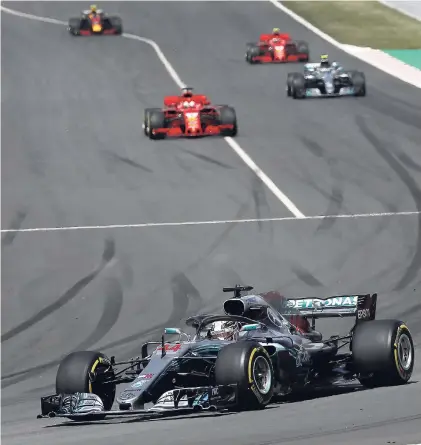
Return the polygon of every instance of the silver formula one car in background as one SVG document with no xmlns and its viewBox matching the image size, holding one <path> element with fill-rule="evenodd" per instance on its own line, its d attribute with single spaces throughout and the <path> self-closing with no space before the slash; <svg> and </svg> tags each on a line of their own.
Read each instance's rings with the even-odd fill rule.
<svg viewBox="0 0 421 445">
<path fill-rule="evenodd" d="M 330 63 L 327 55 L 322 55 L 319 63 L 307 63 L 304 67 L 304 73 L 288 73 L 286 90 L 288 96 L 296 99 L 310 97 L 327 97 L 350 96 L 366 96 L 366 83 L 364 73 L 354 70 L 345 70 L 341 65 L 336 62 Z"/>
<path fill-rule="evenodd" d="M 140 348 L 141 356 L 119 363 L 99 352 L 89 351 L 75 352 L 64 358 L 59 367 L 56 379 L 56 394 L 41 398 L 41 417 L 65 417 L 77 421 L 100 420 L 107 416 L 149 415 L 206 410 L 246 410 L 263 408 L 275 399 L 300 392 L 343 385 L 355 380 L 368 387 L 404 384 L 411 378 L 414 362 L 414 348 L 410 332 L 404 322 L 397 320 L 375 320 L 377 294 L 332 297 L 319 299 L 285 298 L 275 292 L 255 295 L 241 295 L 254 289 L 250 286 L 237 286 L 233 288 L 224 288 L 224 292 L 234 292 L 234 296 L 223 303 L 225 315 L 201 315 L 189 318 L 185 323 L 196 331 L 192 338 L 177 328 L 166 328 L 161 341 L 145 343 Z M 328 317 L 354 317 L 355 323 L 351 331 L 342 336 L 335 336 L 325 339 L 315 328 L 315 319 Z M 117 398 L 118 410 L 112 410 L 118 383 L 129 383 Z M 167 335 L 179 337 L 174 341 L 167 341 Z M 147 403 L 154 404 L 150 409 L 144 409 Z"/>
</svg>

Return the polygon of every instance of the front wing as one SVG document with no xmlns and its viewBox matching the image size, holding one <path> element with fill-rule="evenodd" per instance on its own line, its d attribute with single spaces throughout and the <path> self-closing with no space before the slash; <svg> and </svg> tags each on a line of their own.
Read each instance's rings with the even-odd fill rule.
<svg viewBox="0 0 421 445">
<path fill-rule="evenodd" d="M 233 130 L 235 125 L 229 124 L 221 124 L 219 125 L 207 125 L 204 129 L 200 129 L 196 131 L 192 131 L 187 128 L 184 132 L 183 132 L 180 126 L 168 127 L 152 129 L 153 134 L 163 134 L 167 137 L 187 137 L 208 136 L 212 136 L 221 135 L 221 132 L 225 130 Z"/>
<path fill-rule="evenodd" d="M 263 63 L 268 63 L 272 64 L 281 63 L 285 63 L 306 62 L 308 59 L 308 54 L 302 53 L 294 54 L 290 54 L 285 56 L 281 58 L 273 57 L 268 53 L 260 56 L 256 56 L 252 57 L 252 62 Z"/>
<path fill-rule="evenodd" d="M 117 410 L 105 411 L 99 398 L 92 394 L 77 393 L 73 395 L 68 395 L 62 394 L 46 396 L 41 398 L 41 413 L 36 418 L 51 418 L 55 417 L 68 418 L 74 421 L 89 421 L 102 420 L 106 417 L 135 416 L 149 417 L 154 416 L 162 416 L 166 414 L 187 413 L 191 413 L 203 411 L 219 411 L 235 407 L 238 399 L 237 389 L 237 385 L 212 386 L 185 388 L 176 389 L 165 392 L 158 400 L 153 407 L 149 409 L 133 410 Z M 74 399 L 69 403 L 69 398 Z M 96 398 L 98 401 L 92 400 Z"/>
<path fill-rule="evenodd" d="M 335 93 L 329 93 L 323 94 L 320 90 L 319 88 L 307 88 L 305 94 L 306 97 L 331 97 L 348 96 L 352 96 L 356 93 L 355 92 L 353 87 L 342 87 L 339 92 Z"/>
</svg>

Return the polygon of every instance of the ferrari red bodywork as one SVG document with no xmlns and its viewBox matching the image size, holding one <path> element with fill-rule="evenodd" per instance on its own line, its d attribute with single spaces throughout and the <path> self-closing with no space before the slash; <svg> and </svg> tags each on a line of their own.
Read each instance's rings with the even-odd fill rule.
<svg viewBox="0 0 421 445">
<path fill-rule="evenodd" d="M 296 327 L 298 331 L 304 334 L 311 332 L 311 327 L 310 323 L 307 318 L 302 316 L 297 310 L 295 314 L 291 308 L 286 309 L 287 298 L 276 291 L 270 291 L 259 295 L 270 304 L 284 316 L 292 325 Z"/>
<path fill-rule="evenodd" d="M 164 99 L 164 106 L 162 109 L 165 119 L 165 126 L 158 128 L 151 128 L 150 130 L 155 135 L 163 135 L 171 137 L 192 137 L 212 135 L 219 135 L 226 131 L 234 130 L 235 123 L 222 123 L 220 117 L 220 106 L 213 106 L 206 95 L 194 95 L 189 97 L 179 96 L 166 96 Z"/>
<path fill-rule="evenodd" d="M 300 52 L 300 48 L 296 41 L 291 40 L 290 34 L 280 34 L 276 35 L 272 34 L 261 34 L 259 41 L 256 45 L 260 50 L 258 54 L 251 55 L 251 62 L 258 63 L 276 63 L 299 62 L 307 62 L 309 57 L 308 52 Z"/>
</svg>

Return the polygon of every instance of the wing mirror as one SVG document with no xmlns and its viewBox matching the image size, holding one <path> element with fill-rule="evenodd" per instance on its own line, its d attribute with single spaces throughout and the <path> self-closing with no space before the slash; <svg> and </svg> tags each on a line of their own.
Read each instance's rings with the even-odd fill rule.
<svg viewBox="0 0 421 445">
<path fill-rule="evenodd" d="M 165 334 L 168 335 L 181 335 L 182 333 L 180 329 L 176 328 L 165 328 L 164 331 Z"/>
<path fill-rule="evenodd" d="M 241 331 L 252 331 L 257 330 L 262 327 L 259 325 L 261 324 L 250 324 L 242 326 Z"/>
</svg>

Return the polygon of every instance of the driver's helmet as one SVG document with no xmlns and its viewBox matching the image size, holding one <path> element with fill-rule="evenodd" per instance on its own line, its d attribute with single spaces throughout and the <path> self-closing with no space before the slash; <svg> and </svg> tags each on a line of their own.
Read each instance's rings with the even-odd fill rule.
<svg viewBox="0 0 421 445">
<path fill-rule="evenodd" d="M 97 12 L 97 6 L 95 5 L 91 5 L 90 8 L 91 13 L 96 14 Z"/>
<path fill-rule="evenodd" d="M 274 35 L 280 35 L 280 29 L 278 28 L 273 28 L 272 33 Z"/>
<path fill-rule="evenodd" d="M 324 54 L 320 56 L 320 66 L 323 67 L 328 67 L 330 66 L 329 59 L 327 54 Z"/>
<path fill-rule="evenodd" d="M 227 340 L 235 340 L 240 329 L 239 323 L 231 321 L 217 321 L 212 324 L 208 330 L 208 332 L 210 339 Z"/>
<path fill-rule="evenodd" d="M 193 95 L 193 88 L 189 87 L 186 87 L 182 89 L 182 96 L 185 97 L 192 97 Z"/>
</svg>

